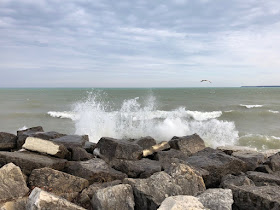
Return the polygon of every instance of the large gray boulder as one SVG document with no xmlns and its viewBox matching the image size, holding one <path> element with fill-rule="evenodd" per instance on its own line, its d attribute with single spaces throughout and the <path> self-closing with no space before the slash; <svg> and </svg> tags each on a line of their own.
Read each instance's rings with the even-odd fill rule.
<svg viewBox="0 0 280 210">
<path fill-rule="evenodd" d="M 33 137 L 42 139 L 47 140 L 59 138 L 63 136 L 66 136 L 66 134 L 62 134 L 54 131 L 49 131 L 47 132 L 36 132 L 30 135 L 30 137 Z"/>
<path fill-rule="evenodd" d="M 158 209 L 159 210 L 206 210 L 203 205 L 199 200 L 198 198 L 192 196 L 182 195 L 179 195 L 175 196 L 171 196 L 166 198 L 162 203 Z"/>
<path fill-rule="evenodd" d="M 149 136 L 145 136 L 147 137 L 142 137 L 138 139 L 134 140 L 134 143 L 138 144 L 140 146 L 144 149 L 147 149 L 155 145 L 156 145 L 156 140 L 153 138 Z"/>
<path fill-rule="evenodd" d="M 106 137 L 102 137 L 98 142 L 95 150 L 99 151 L 100 157 L 106 161 L 106 162 L 110 162 L 114 159 L 116 159 L 137 160 L 141 158 L 142 154 L 142 147 L 135 143 L 123 140 L 119 140 L 111 138 Z"/>
<path fill-rule="evenodd" d="M 58 138 L 52 139 L 51 140 L 60 144 L 62 144 L 68 148 L 69 147 L 73 146 L 84 147 L 86 142 L 90 141 L 89 140 L 88 135 L 66 135 Z"/>
<path fill-rule="evenodd" d="M 13 164 L 14 163 L 10 163 L 0 168 L 0 203 L 3 202 L 14 199 L 23 197 L 24 196 L 29 192 L 29 188 L 27 186 L 23 175 L 19 167 Z"/>
<path fill-rule="evenodd" d="M 269 157 L 268 159 L 264 164 L 269 166 L 273 172 L 280 171 L 280 152 L 278 153 L 277 153 Z"/>
<path fill-rule="evenodd" d="M 6 164 L 11 162 L 20 167 L 23 173 L 27 175 L 29 175 L 33 169 L 40 168 L 48 167 L 51 168 L 58 170 L 63 170 L 67 161 L 63 159 L 53 158 L 55 157 L 50 157 L 34 153 L 28 152 L 0 152 L 0 166 L 2 166 Z"/>
<path fill-rule="evenodd" d="M 158 151 L 156 154 L 155 152 L 154 159 L 158 161 L 163 169 L 167 168 L 169 167 L 171 163 L 176 162 L 185 162 L 188 158 L 189 156 L 186 154 L 180 151 L 181 150 L 169 149 L 171 150 L 163 151 Z"/>
<path fill-rule="evenodd" d="M 205 184 L 207 188 L 212 187 L 218 187 L 220 183 L 222 177 L 228 174 L 235 174 L 244 171 L 246 171 L 247 167 L 246 163 L 243 161 L 239 159 L 232 156 L 230 156 L 220 151 L 209 148 L 207 148 L 203 150 L 196 153 L 192 156 L 187 159 L 187 162 L 191 165 L 195 166 L 195 167 L 204 169 L 208 171 L 210 175 L 207 175 L 203 176 L 205 183 Z"/>
<path fill-rule="evenodd" d="M 36 126 L 38 127 L 27 128 L 29 129 L 21 130 L 17 131 L 17 138 L 18 136 L 17 143 L 17 148 L 20 149 L 25 142 L 26 138 L 33 135 L 34 134 L 38 132 L 44 132 L 43 128 L 40 126 Z"/>
<path fill-rule="evenodd" d="M 26 209 L 31 210 L 49 210 L 53 209 L 74 210 L 85 210 L 85 209 L 70 202 L 65 199 L 62 198 L 55 195 L 42 190 L 41 189 L 36 187 L 37 188 L 34 188 L 29 196 L 29 198 L 27 204 Z"/>
<path fill-rule="evenodd" d="M 128 160 L 117 159 L 113 160 L 110 164 L 112 167 L 113 168 L 124 173 L 128 175 L 128 177 L 135 178 L 146 178 L 157 172 L 161 171 L 161 167 L 158 161 L 150 160 L 151 159 L 142 158 L 144 159 L 134 161 Z"/>
<path fill-rule="evenodd" d="M 254 170 L 261 164 L 265 162 L 265 156 L 261 153 L 253 151 L 236 151 L 238 152 L 233 152 L 232 155 L 233 156 L 239 159 L 240 159 L 245 162 L 247 166 L 247 170 L 253 171 Z"/>
<path fill-rule="evenodd" d="M 88 153 L 84 148 L 75 146 L 69 146 L 67 147 L 71 154 L 67 159 L 73 161 L 83 161 L 91 159 L 94 157 L 93 154 Z"/>
<path fill-rule="evenodd" d="M 65 158 L 65 156 L 69 155 L 69 152 L 64 145 L 51 141 L 33 137 L 27 137 L 24 144 L 23 144 L 22 148 L 32 151 L 33 151 L 50 155 L 61 158 Z"/>
<path fill-rule="evenodd" d="M 128 210 L 134 210 L 134 206 L 135 206 L 133 193 L 132 188 L 130 185 L 126 184 L 119 184 L 121 185 L 117 185 L 101 189 L 100 189 L 93 195 L 92 200 L 92 205 L 95 209 L 100 210 L 109 210 L 113 209 Z"/>
<path fill-rule="evenodd" d="M 46 190 L 44 191 L 49 191 L 57 195 L 60 195 L 66 193 L 80 192 L 89 185 L 88 181 L 85 179 L 78 177 L 59 171 L 49 168 L 42 168 L 40 169 L 34 169 L 30 175 L 28 181 L 30 187 L 32 188 L 36 187 L 43 188 Z"/>
<path fill-rule="evenodd" d="M 233 195 L 231 190 L 229 189 L 220 189 L 216 188 L 218 189 L 208 189 L 204 192 L 201 194 L 197 196 L 198 200 L 203 204 L 203 206 L 212 210 L 230 210 L 232 209 L 233 199 Z"/>
<path fill-rule="evenodd" d="M 0 132 L 0 150 L 7 150 L 14 149 L 16 146 L 17 141 L 17 137 L 16 135 L 4 132 Z"/>
<path fill-rule="evenodd" d="M 203 140 L 201 139 L 199 135 L 195 134 L 192 135 L 180 137 L 174 136 L 169 142 L 171 148 L 179 150 L 183 152 L 188 155 L 194 154 L 195 153 L 205 148 L 205 144 Z"/>
<path fill-rule="evenodd" d="M 263 173 L 254 171 L 250 171 L 246 173 L 247 177 L 253 181 L 256 186 L 260 186 L 275 185 L 279 185 L 280 187 L 280 177 L 272 174 Z"/>
<path fill-rule="evenodd" d="M 127 175 L 112 168 L 103 160 L 98 158 L 93 158 L 93 159 L 86 161 L 69 161 L 65 169 L 65 172 L 71 174 L 75 176 L 81 177 L 88 180 L 90 184 L 91 184 L 95 182 L 107 182 L 115 180 L 121 180 L 127 177 Z"/>
</svg>

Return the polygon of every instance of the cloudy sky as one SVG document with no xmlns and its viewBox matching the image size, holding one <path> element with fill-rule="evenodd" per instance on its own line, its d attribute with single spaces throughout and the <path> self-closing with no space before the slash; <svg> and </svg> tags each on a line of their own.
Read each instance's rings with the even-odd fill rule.
<svg viewBox="0 0 280 210">
<path fill-rule="evenodd" d="M 200 83 L 200 79 L 208 79 L 212 81 L 212 86 L 271 85 L 280 85 L 280 1 L 270 0 L 132 0 L 66 0 L 62 1 L 54 0 L 0 0 L 0 87 L 196 87 L 210 85 L 205 83 Z"/>
</svg>

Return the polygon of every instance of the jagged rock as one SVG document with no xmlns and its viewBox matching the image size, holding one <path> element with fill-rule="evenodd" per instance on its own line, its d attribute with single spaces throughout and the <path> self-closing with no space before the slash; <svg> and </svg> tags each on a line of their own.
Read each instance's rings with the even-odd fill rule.
<svg viewBox="0 0 280 210">
<path fill-rule="evenodd" d="M 255 171 L 260 172 L 267 173 L 271 173 L 269 174 L 273 173 L 273 172 L 268 165 L 262 165 L 264 164 L 260 165 L 255 169 Z"/>
<path fill-rule="evenodd" d="M 77 161 L 69 161 L 68 164 L 65 169 L 65 172 L 73 175 L 87 179 L 89 182 L 91 184 L 95 182 L 107 182 L 112 181 L 117 179 L 121 180 L 127 177 L 127 175 L 121 172 L 115 170 L 108 165 L 104 160 L 97 158 L 93 158 L 93 159 L 86 161 L 81 161 L 75 162 Z"/>
<path fill-rule="evenodd" d="M 133 141 L 144 149 L 148 149 L 156 144 L 156 140 L 149 136 L 145 136 L 147 137 L 143 137 L 139 139 L 135 139 L 137 140 Z"/>
<path fill-rule="evenodd" d="M 91 159 L 94 157 L 93 155 L 88 153 L 84 148 L 73 146 L 69 146 L 68 149 L 71 153 L 71 157 L 69 158 L 68 159 L 68 160 L 77 161 L 83 161 Z"/>
<path fill-rule="evenodd" d="M 182 152 L 178 150 L 172 149 L 165 151 L 159 151 L 154 155 L 154 159 L 160 162 L 161 165 L 164 169 L 169 167 L 169 165 L 173 162 L 185 162 L 188 158 L 189 156 Z"/>
<path fill-rule="evenodd" d="M 204 181 L 201 175 L 193 168 L 186 164 L 176 163 L 171 163 L 170 167 L 164 171 L 167 173 L 172 177 L 174 182 L 179 186 L 182 188 L 181 194 L 186 195 L 196 195 L 200 192 L 206 191 L 205 190 L 205 186 Z"/>
<path fill-rule="evenodd" d="M 88 135 L 81 135 L 83 136 L 77 135 L 65 135 L 67 136 L 58 137 L 60 138 L 51 139 L 51 140 L 60 144 L 62 144 L 68 148 L 68 147 L 75 146 L 80 147 L 84 147 L 85 143 L 89 141 Z"/>
<path fill-rule="evenodd" d="M 189 155 L 193 154 L 205 148 L 205 144 L 203 140 L 201 139 L 199 135 L 195 134 L 192 134 L 194 135 L 180 137 L 174 136 L 169 142 L 170 146 L 174 149 L 179 150 Z"/>
<path fill-rule="evenodd" d="M 247 177 L 253 181 L 256 186 L 276 185 L 280 185 L 280 177 L 270 174 L 258 172 L 252 171 L 250 171 L 246 173 Z"/>
<path fill-rule="evenodd" d="M 175 196 L 171 196 L 165 199 L 162 203 L 158 209 L 159 210 L 206 210 L 201 202 L 196 197 L 183 195 L 179 195 Z"/>
<path fill-rule="evenodd" d="M 100 189 L 93 195 L 92 202 L 92 206 L 93 206 L 98 210 L 109 210 L 113 209 L 128 210 L 134 210 L 134 204 L 135 206 L 132 188 L 130 185 L 126 184 L 119 184 L 121 185 L 117 185 L 101 189 Z"/>
<path fill-rule="evenodd" d="M 40 168 L 48 167 L 51 168 L 58 170 L 63 170 L 65 166 L 66 160 L 62 159 L 55 158 L 29 152 L 0 152 L 0 166 L 11 162 L 20 167 L 23 173 L 27 175 L 29 175 L 33 169 Z"/>
<path fill-rule="evenodd" d="M 126 160 L 118 159 L 114 159 L 110 164 L 113 168 L 124 173 L 128 175 L 128 177 L 135 178 L 146 178 L 157 172 L 161 171 L 161 167 L 158 161 L 156 161 L 148 159 L 143 159 L 135 161 Z"/>
<path fill-rule="evenodd" d="M 83 148 L 89 153 L 93 154 L 93 152 L 96 147 L 96 143 L 91 142 L 87 141 L 86 140 L 84 147 Z"/>
<path fill-rule="evenodd" d="M 0 168 L 0 203 L 3 202 L 13 199 L 20 198 L 24 196 L 29 192 L 29 188 L 27 186 L 20 168 L 12 163 L 10 163 Z"/>
<path fill-rule="evenodd" d="M 113 138 L 102 137 L 97 144 L 95 150 L 98 150 L 100 154 L 100 157 L 106 161 L 107 162 L 109 162 L 114 159 L 118 159 L 135 160 L 140 159 L 142 155 L 142 148 L 137 144 L 129 141 L 113 139 Z"/>
<path fill-rule="evenodd" d="M 28 183 L 31 188 L 34 187 L 44 188 L 45 191 L 48 191 L 53 193 L 57 195 L 60 195 L 64 193 L 69 193 L 80 192 L 89 185 L 88 181 L 85 179 L 78 177 L 62 172 L 49 168 L 43 168 L 39 169 L 34 169 L 31 174 L 30 174 Z"/>
<path fill-rule="evenodd" d="M 170 146 L 168 142 L 162 142 L 160 143 L 155 145 L 148 149 L 143 150 L 143 157 L 146 157 L 151 155 L 157 152 L 165 150 L 170 148 Z"/>
<path fill-rule="evenodd" d="M 280 152 L 278 153 L 277 153 L 274 155 L 270 156 L 266 162 L 264 164 L 269 166 L 271 169 L 271 170 L 275 172 L 276 171 L 280 171 Z"/>
<path fill-rule="evenodd" d="M 17 136 L 16 135 L 4 132 L 0 132 L 0 150 L 8 150 L 12 149 L 16 147 L 17 140 Z"/>
<path fill-rule="evenodd" d="M 240 159 L 246 163 L 247 165 L 247 170 L 253 171 L 254 170 L 261 164 L 264 163 L 265 159 L 264 155 L 260 153 L 251 151 L 239 151 L 237 152 L 233 152 L 232 155 L 233 156 Z"/>
<path fill-rule="evenodd" d="M 43 153 L 61 158 L 65 158 L 69 153 L 69 152 L 64 145 L 56 143 L 51 141 L 33 137 L 27 137 L 24 144 L 23 144 L 22 148 L 32 151 Z"/>
<path fill-rule="evenodd" d="M 246 151 L 247 152 L 257 152 L 257 150 L 258 149 L 244 146 L 233 146 L 227 145 L 229 146 L 223 146 L 217 147 L 217 149 L 222 151 L 227 154 L 230 155 L 234 152 Z"/>
<path fill-rule="evenodd" d="M 199 200 L 203 205 L 203 206 L 212 210 L 232 210 L 233 198 L 232 190 L 228 189 L 207 189 L 207 190 L 198 196 L 197 197 Z"/>
<path fill-rule="evenodd" d="M 203 150 L 196 153 L 192 156 L 187 159 L 187 162 L 191 165 L 195 166 L 195 167 L 204 169 L 208 171 L 210 175 L 203 176 L 205 184 L 207 188 L 211 187 L 215 187 L 219 186 L 222 177 L 228 174 L 235 174 L 244 171 L 246 171 L 246 163 L 241 160 L 237 158 L 228 155 L 220 151 L 209 148 L 207 148 Z"/>
<path fill-rule="evenodd" d="M 240 176 L 236 176 L 229 174 L 225 176 L 224 176 L 221 181 L 220 187 L 225 188 L 231 189 L 235 186 L 255 186 L 254 182 L 250 179 L 244 174 L 238 175 Z"/>
<path fill-rule="evenodd" d="M 66 136 L 66 134 L 62 134 L 54 131 L 51 131 L 47 132 L 37 132 L 33 134 L 30 135 L 30 137 L 40 138 L 41 139 L 48 140 L 63 137 L 61 136 Z"/>
<path fill-rule="evenodd" d="M 165 198 L 170 196 L 179 195 L 182 193 L 182 188 L 174 182 L 172 177 L 165 172 L 157 172 L 150 177 L 146 179 L 134 179 L 130 178 L 124 179 L 123 183 L 131 185 L 133 189 L 135 204 L 135 210 L 140 210 L 145 209 L 150 210 L 154 210 L 158 208 Z"/>
<path fill-rule="evenodd" d="M 42 190 L 41 189 L 36 187 L 37 188 L 34 188 L 29 196 L 29 198 L 27 204 L 26 209 L 31 210 L 38 210 L 42 209 L 43 210 L 54 209 L 73 210 L 85 210 L 85 209 L 74 204 L 68 201 L 67 200 L 52 194 Z"/>
<path fill-rule="evenodd" d="M 30 136 L 31 136 L 37 132 L 44 132 L 43 128 L 40 126 L 36 126 L 38 127 L 34 127 L 23 130 L 17 131 L 17 138 L 18 136 L 17 143 L 17 148 L 20 149 L 25 142 L 26 138 Z"/>
<path fill-rule="evenodd" d="M 22 197 L 24 198 L 19 198 L 15 200 L 5 202 L 5 203 L 0 204 L 0 209 L 3 210 L 26 210 L 26 206 L 28 199 L 28 197 Z"/>
</svg>

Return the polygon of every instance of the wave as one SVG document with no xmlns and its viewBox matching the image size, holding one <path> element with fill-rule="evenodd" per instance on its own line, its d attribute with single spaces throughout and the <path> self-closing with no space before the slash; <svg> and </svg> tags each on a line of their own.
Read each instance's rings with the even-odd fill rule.
<svg viewBox="0 0 280 210">
<path fill-rule="evenodd" d="M 50 112 L 46 113 L 52 117 L 59 118 L 68 119 L 75 120 L 77 119 L 77 115 L 75 113 L 71 112 L 63 111 L 65 112 L 48 111 Z"/>
<path fill-rule="evenodd" d="M 278 114 L 279 112 L 280 111 L 268 110 L 268 112 Z"/>
<path fill-rule="evenodd" d="M 240 106 L 245 107 L 249 109 L 254 108 L 259 108 L 264 106 L 262 105 L 248 105 L 240 104 Z"/>
<path fill-rule="evenodd" d="M 248 134 L 241 136 L 239 139 L 239 143 L 242 145 L 247 146 L 254 147 L 260 150 L 264 150 L 271 149 L 279 148 L 280 144 L 280 137 L 275 136 L 271 135 L 253 134 Z"/>
</svg>

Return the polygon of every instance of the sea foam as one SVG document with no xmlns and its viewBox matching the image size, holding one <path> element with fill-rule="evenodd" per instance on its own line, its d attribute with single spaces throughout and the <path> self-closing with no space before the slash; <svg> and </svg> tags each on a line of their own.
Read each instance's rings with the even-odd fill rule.
<svg viewBox="0 0 280 210">
<path fill-rule="evenodd" d="M 245 107 L 249 109 L 254 108 L 259 108 L 264 106 L 262 105 L 248 105 L 240 104 L 240 106 Z"/>
</svg>

